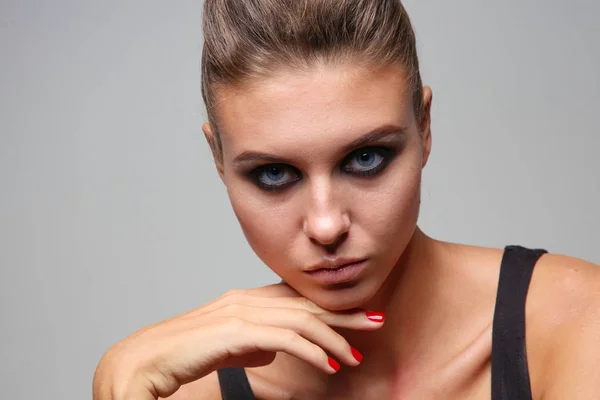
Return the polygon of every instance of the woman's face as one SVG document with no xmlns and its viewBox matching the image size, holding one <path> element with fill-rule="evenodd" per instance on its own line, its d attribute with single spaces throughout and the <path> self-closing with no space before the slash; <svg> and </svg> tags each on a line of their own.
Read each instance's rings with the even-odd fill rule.
<svg viewBox="0 0 600 400">
<path fill-rule="evenodd" d="M 302 295 L 327 309 L 340 310 L 358 307 L 373 298 L 399 259 L 415 231 L 419 209 L 421 174 L 430 150 L 429 118 L 430 90 L 425 88 L 425 116 L 421 124 L 416 122 L 411 91 L 401 67 L 391 66 L 370 72 L 363 68 L 347 65 L 316 67 L 308 72 L 285 70 L 265 80 L 238 88 L 224 88 L 219 91 L 218 116 L 224 156 L 217 167 L 227 188 L 233 209 L 252 248 L 265 264 Z M 344 272 L 330 273 L 305 272 L 318 267 L 332 267 L 352 261 L 361 261 Z M 210 127 L 205 123 L 204 130 L 208 140 L 213 141 Z"/>
</svg>

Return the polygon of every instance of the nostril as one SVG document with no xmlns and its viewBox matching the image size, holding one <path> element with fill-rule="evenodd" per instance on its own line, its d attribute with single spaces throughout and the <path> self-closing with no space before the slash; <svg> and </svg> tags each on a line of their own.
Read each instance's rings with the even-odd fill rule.
<svg viewBox="0 0 600 400">
<path fill-rule="evenodd" d="M 306 236 L 310 239 L 312 243 L 328 248 L 334 249 L 347 238 L 350 226 L 349 218 L 341 213 L 337 212 L 335 213 L 331 212 L 323 213 L 319 215 L 307 215 L 303 223 L 303 230 Z"/>
<path fill-rule="evenodd" d="M 334 241 L 330 243 L 326 244 L 321 243 L 321 246 L 329 253 L 335 253 L 342 243 L 346 241 L 348 235 L 347 231 L 341 235 Z"/>
</svg>

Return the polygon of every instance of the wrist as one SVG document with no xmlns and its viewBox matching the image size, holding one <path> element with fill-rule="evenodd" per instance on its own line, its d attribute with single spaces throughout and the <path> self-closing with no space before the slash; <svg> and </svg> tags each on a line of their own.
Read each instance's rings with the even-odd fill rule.
<svg viewBox="0 0 600 400">
<path fill-rule="evenodd" d="M 159 397 L 151 382 L 147 380 L 137 364 L 131 360 L 126 360 L 113 354 L 109 351 L 104 355 L 97 368 L 93 380 L 93 400 L 157 400 Z"/>
</svg>

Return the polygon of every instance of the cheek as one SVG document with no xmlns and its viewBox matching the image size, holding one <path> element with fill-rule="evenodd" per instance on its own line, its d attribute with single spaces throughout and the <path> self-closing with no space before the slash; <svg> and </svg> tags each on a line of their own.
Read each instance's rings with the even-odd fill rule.
<svg viewBox="0 0 600 400">
<path fill-rule="evenodd" d="M 229 191 L 230 200 L 235 214 L 239 222 L 247 241 L 258 257 L 270 267 L 276 266 L 282 263 L 283 259 L 288 253 L 287 249 L 293 241 L 294 234 L 298 229 L 294 222 L 296 218 L 291 213 L 288 207 L 284 207 L 282 202 L 268 202 L 249 196 L 247 192 L 242 193 L 234 189 Z"/>
<path fill-rule="evenodd" d="M 368 235 L 376 247 L 397 246 L 402 242 L 408 241 L 412 235 L 418 219 L 420 204 L 421 178 L 421 168 L 412 167 L 408 168 L 401 168 L 391 174 L 383 181 L 376 192 L 357 192 L 353 197 L 356 201 L 353 211 L 355 224 Z"/>
</svg>

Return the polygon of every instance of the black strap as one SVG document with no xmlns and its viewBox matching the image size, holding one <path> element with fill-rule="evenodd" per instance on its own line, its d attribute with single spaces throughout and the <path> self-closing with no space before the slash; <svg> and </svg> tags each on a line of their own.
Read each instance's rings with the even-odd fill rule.
<svg viewBox="0 0 600 400">
<path fill-rule="evenodd" d="M 534 267 L 539 258 L 548 251 L 540 249 L 529 249 L 519 246 L 506 246 L 501 265 L 493 323 L 492 344 L 492 400 L 531 400 L 532 396 L 526 352 L 525 329 L 525 307 L 527 294 Z"/>
<path fill-rule="evenodd" d="M 240 367 L 230 367 L 217 370 L 219 381 L 222 398 L 224 400 L 256 400 L 250 385 L 244 368 Z"/>
</svg>

